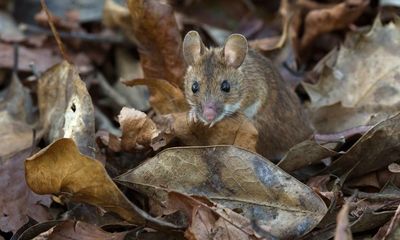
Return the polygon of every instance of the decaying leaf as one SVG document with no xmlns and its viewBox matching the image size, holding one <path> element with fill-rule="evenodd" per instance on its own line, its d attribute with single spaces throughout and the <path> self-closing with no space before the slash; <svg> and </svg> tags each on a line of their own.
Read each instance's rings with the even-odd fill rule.
<svg viewBox="0 0 400 240">
<path fill-rule="evenodd" d="M 135 42 L 137 41 L 131 27 L 131 17 L 128 9 L 125 7 L 116 3 L 112 0 L 105 0 L 104 3 L 103 13 L 103 17 L 102 22 L 107 26 L 112 28 L 117 27 L 122 28 L 123 32 L 131 41 Z"/>
<path fill-rule="evenodd" d="M 135 86 L 144 85 L 148 87 L 150 91 L 150 98 L 149 100 L 151 104 L 156 111 L 161 114 L 166 114 L 176 112 L 182 112 L 189 109 L 182 91 L 176 87 L 166 80 L 162 79 L 153 79 L 148 78 L 144 79 L 135 79 L 122 82 L 128 86 Z"/>
<path fill-rule="evenodd" d="M 348 178 L 364 175 L 365 174 L 385 167 L 391 163 L 399 160 L 400 152 L 400 113 L 376 125 L 365 134 L 342 156 L 333 162 L 331 166 L 327 168 L 328 172 L 340 175 L 345 173 L 350 169 L 355 168 L 349 173 Z"/>
<path fill-rule="evenodd" d="M 182 42 L 181 36 L 179 31 L 177 25 L 172 7 L 166 3 L 161 1 L 151 0 L 146 1 L 140 0 L 128 0 L 128 7 L 131 14 L 131 22 L 133 31 L 138 41 L 138 48 L 145 78 L 164 79 L 177 88 L 182 87 L 185 65 L 183 60 L 181 48 Z M 167 103 L 160 100 L 164 98 L 151 85 L 146 84 L 149 88 L 151 97 L 150 101 L 153 107 L 158 113 L 164 114 L 172 112 L 162 111 L 166 104 L 169 104 L 170 99 L 164 99 Z M 172 107 L 176 108 L 175 112 L 185 111 L 178 105 Z"/>
<path fill-rule="evenodd" d="M 320 162 L 323 159 L 337 155 L 338 153 L 334 151 L 319 144 L 312 140 L 307 140 L 292 147 L 278 164 L 280 168 L 288 172 L 290 172 L 312 164 Z"/>
<path fill-rule="evenodd" d="M 10 84 L 1 92 L 0 99 L 0 126 L 0 139 L 2 143 L 0 146 L 0 157 L 14 154 L 31 146 L 33 141 L 33 131 L 35 119 L 32 113 L 32 100 L 26 88 L 21 83 L 17 76 L 13 74 Z"/>
<path fill-rule="evenodd" d="M 185 234 L 186 239 L 206 240 L 209 239 L 260 239 L 251 227 L 250 220 L 231 210 L 222 206 L 210 202 L 200 198 L 196 198 L 177 192 L 170 192 L 168 195 L 168 200 L 167 204 L 169 209 L 174 210 L 182 210 L 189 218 L 189 226 L 186 231 Z"/>
<path fill-rule="evenodd" d="M 52 142 L 63 137 L 74 139 L 82 153 L 93 157 L 95 146 L 94 137 L 95 133 L 94 124 L 94 111 L 91 98 L 86 88 L 85 84 L 80 78 L 78 72 L 74 66 L 65 61 L 56 65 L 45 72 L 39 80 L 38 89 L 38 102 L 42 128 L 46 131 L 45 136 L 48 142 Z"/>
<path fill-rule="evenodd" d="M 324 66 L 320 79 L 318 83 L 314 85 L 305 83 L 303 84 L 311 99 L 311 107 L 314 111 L 323 108 L 325 113 L 331 113 L 331 115 L 320 116 L 324 113 L 318 112 L 314 118 L 320 118 L 320 121 L 326 120 L 324 125 L 334 125 L 330 128 L 322 126 L 324 131 L 341 131 L 347 128 L 365 125 L 373 118 L 377 118 L 376 113 L 393 114 L 400 110 L 400 71 L 399 73 L 400 51 L 399 43 L 397 40 L 400 36 L 400 22 L 390 23 L 383 27 L 378 18 L 372 28 L 368 33 L 356 33 L 348 35 L 347 41 L 340 49 L 336 61 L 325 61 L 330 62 L 335 62 L 333 66 Z M 347 125 L 349 121 L 352 126 Z M 339 107 L 334 104 L 341 104 Z"/>
<path fill-rule="evenodd" d="M 303 59 L 305 54 L 308 54 L 309 47 L 312 45 L 316 38 L 322 34 L 336 30 L 346 28 L 358 18 L 369 4 L 369 0 L 346 0 L 332 7 L 328 6 L 325 8 L 314 9 L 307 14 L 304 20 L 303 27 L 304 27 L 303 32 L 298 42 L 296 41 L 298 45 L 298 49 L 297 56 Z M 292 39 L 296 40 L 297 35 Z"/>
<path fill-rule="evenodd" d="M 111 233 L 103 231 L 102 229 L 94 225 L 79 221 L 77 222 L 71 221 L 67 221 L 60 224 L 55 227 L 49 235 L 49 239 L 68 240 L 95 240 L 99 239 L 106 240 L 123 240 L 128 232 L 115 233 Z"/>
<path fill-rule="evenodd" d="M 8 232 L 10 231 L 14 233 L 28 221 L 28 216 L 38 221 L 43 221 L 50 218 L 47 208 L 51 202 L 50 196 L 40 196 L 30 190 L 25 181 L 25 175 L 23 164 L 24 160 L 31 154 L 31 148 L 29 148 L 16 153 L 11 154 L 13 155 L 3 156 L 0 159 L 0 188 L 2 192 L 0 195 L 0 230 L 4 232 Z"/>
<path fill-rule="evenodd" d="M 335 240 L 353 240 L 351 232 L 350 227 L 348 216 L 349 212 L 349 204 L 347 203 L 345 203 L 340 211 L 337 216 L 337 223 L 335 235 Z"/>
<path fill-rule="evenodd" d="M 121 140 L 121 146 L 122 150 L 128 151 L 140 148 L 144 146 L 150 146 L 152 139 L 158 136 L 159 132 L 155 124 L 151 119 L 147 117 L 145 113 L 132 109 L 124 107 L 118 117 L 122 133 Z"/>
<path fill-rule="evenodd" d="M 53 143 L 25 161 L 26 180 L 30 188 L 35 192 L 39 194 L 60 194 L 71 199 L 73 201 L 88 203 L 118 214 L 123 218 L 136 224 L 145 225 L 146 223 L 152 226 L 164 226 L 168 228 L 175 228 L 173 224 L 164 223 L 153 218 L 133 204 L 126 198 L 107 174 L 102 164 L 98 161 L 87 156 L 81 154 L 72 139 L 63 138 Z"/>
<path fill-rule="evenodd" d="M 384 240 L 388 239 L 392 240 L 398 239 L 400 235 L 400 203 L 395 214 L 389 222 L 380 228 L 376 235 L 375 234 L 374 239 L 380 239 Z"/>
<path fill-rule="evenodd" d="M 121 183 L 143 192 L 161 201 L 166 201 L 168 191 L 174 191 L 207 197 L 211 200 L 230 208 L 242 211 L 245 216 L 250 219 L 254 218 L 258 220 L 261 227 L 271 231 L 272 235 L 282 238 L 300 236 L 311 230 L 321 219 L 327 211 L 325 204 L 312 190 L 258 155 L 232 146 L 212 146 L 204 147 L 172 148 L 165 150 L 136 168 L 120 176 L 116 180 Z"/>
</svg>

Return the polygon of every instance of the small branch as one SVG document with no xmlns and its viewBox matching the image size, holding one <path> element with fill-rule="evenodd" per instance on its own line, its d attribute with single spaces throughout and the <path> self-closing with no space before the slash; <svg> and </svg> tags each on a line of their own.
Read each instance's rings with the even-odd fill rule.
<svg viewBox="0 0 400 240">
<path fill-rule="evenodd" d="M 49 11 L 45 2 L 45 0 L 41 0 L 41 4 L 43 9 L 46 13 L 48 20 L 48 22 L 52 31 L 53 34 L 63 58 L 69 62 L 72 62 L 67 59 L 69 59 L 66 53 L 65 48 L 63 44 L 55 26 L 53 22 L 52 17 Z"/>
<path fill-rule="evenodd" d="M 97 79 L 99 82 L 100 86 L 104 93 L 106 93 L 109 98 L 111 99 L 120 106 L 130 106 L 129 102 L 122 96 L 109 84 L 105 78 L 101 73 L 97 73 Z"/>
<path fill-rule="evenodd" d="M 103 36 L 97 34 L 93 34 L 82 32 L 72 32 L 58 31 L 60 38 L 65 39 L 78 39 L 83 41 L 99 43 L 120 44 L 125 42 L 123 35 Z M 37 26 L 26 24 L 21 24 L 20 27 L 23 32 L 30 34 L 44 34 L 49 36 L 53 35 L 51 31 Z"/>
</svg>

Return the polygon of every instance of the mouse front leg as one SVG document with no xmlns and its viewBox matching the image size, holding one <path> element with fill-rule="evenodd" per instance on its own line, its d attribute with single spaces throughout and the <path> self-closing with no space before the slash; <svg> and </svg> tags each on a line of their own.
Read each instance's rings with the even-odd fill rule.
<svg viewBox="0 0 400 240">
<path fill-rule="evenodd" d="M 198 119 L 197 118 L 196 113 L 194 109 L 191 109 L 188 114 L 189 121 L 192 122 L 197 123 Z"/>
</svg>

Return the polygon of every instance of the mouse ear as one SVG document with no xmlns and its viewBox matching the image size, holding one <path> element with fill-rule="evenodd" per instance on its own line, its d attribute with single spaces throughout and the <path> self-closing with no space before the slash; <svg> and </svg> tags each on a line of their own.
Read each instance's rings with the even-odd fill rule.
<svg viewBox="0 0 400 240">
<path fill-rule="evenodd" d="M 238 68 L 243 62 L 246 56 L 248 49 L 248 44 L 246 39 L 243 35 L 239 34 L 234 34 L 230 35 L 225 44 L 223 51 L 224 56 L 227 63 L 229 65 L 235 68 Z"/>
<path fill-rule="evenodd" d="M 200 58 L 200 56 L 204 53 L 205 49 L 205 47 L 197 31 L 189 31 L 186 35 L 183 42 L 183 55 L 185 60 L 187 64 L 192 65 L 194 64 L 196 60 Z"/>
</svg>

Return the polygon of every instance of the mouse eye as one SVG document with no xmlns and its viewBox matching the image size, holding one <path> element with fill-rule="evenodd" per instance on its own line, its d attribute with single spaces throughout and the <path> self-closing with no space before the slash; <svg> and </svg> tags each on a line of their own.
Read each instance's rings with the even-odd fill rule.
<svg viewBox="0 0 400 240">
<path fill-rule="evenodd" d="M 198 82 L 196 81 L 193 83 L 191 88 L 193 93 L 197 93 L 199 91 L 200 87 Z"/>
<path fill-rule="evenodd" d="M 221 90 L 228 93 L 230 90 L 230 85 L 228 81 L 227 80 L 223 80 L 223 82 L 221 84 Z"/>
</svg>

